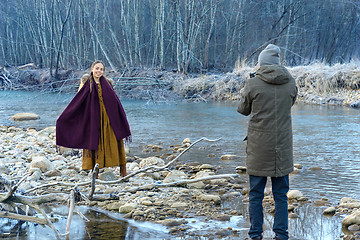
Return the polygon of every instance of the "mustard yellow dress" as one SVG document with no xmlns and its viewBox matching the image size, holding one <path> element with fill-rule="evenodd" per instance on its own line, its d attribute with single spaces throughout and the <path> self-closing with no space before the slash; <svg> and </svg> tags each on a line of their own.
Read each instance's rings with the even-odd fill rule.
<svg viewBox="0 0 360 240">
<path fill-rule="evenodd" d="M 115 135 L 110 123 L 103 100 L 102 93 L 101 85 L 97 83 L 98 89 L 98 94 L 100 103 L 101 119 L 101 130 L 98 149 L 97 151 L 85 149 L 84 148 L 83 153 L 82 169 L 86 170 L 89 169 L 93 169 L 93 168 L 97 162 L 99 164 L 99 168 L 110 167 L 118 166 L 126 164 L 125 151 L 123 140 L 118 142 Z M 85 84 L 81 83 L 79 89 Z"/>
</svg>

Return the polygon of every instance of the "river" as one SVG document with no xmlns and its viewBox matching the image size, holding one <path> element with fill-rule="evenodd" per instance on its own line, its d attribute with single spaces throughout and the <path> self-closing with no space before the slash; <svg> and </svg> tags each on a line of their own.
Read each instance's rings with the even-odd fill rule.
<svg viewBox="0 0 360 240">
<path fill-rule="evenodd" d="M 340 106 L 309 105 L 297 104 L 292 108 L 294 143 L 294 162 L 304 165 L 301 172 L 290 177 L 290 189 L 298 189 L 311 200 L 316 200 L 326 197 L 333 206 L 338 204 L 343 197 L 350 197 L 360 200 L 360 125 L 359 110 Z M 219 168 L 219 173 L 234 173 L 236 166 L 245 165 L 245 144 L 242 140 L 246 134 L 248 118 L 236 112 L 237 103 L 190 103 L 179 101 L 162 102 L 130 100 L 122 100 L 132 130 L 133 142 L 130 146 L 131 155 L 135 155 L 144 157 L 152 154 L 142 152 L 143 145 L 154 144 L 161 145 L 166 149 L 171 145 L 181 143 L 184 138 L 189 138 L 194 141 L 202 137 L 213 139 L 222 137 L 215 145 L 203 142 L 182 157 L 180 161 L 195 161 L 211 164 Z M 24 128 L 31 127 L 39 129 L 55 125 L 56 119 L 72 98 L 73 94 L 63 94 L 39 92 L 5 91 L 0 91 L 0 125 L 12 125 Z M 292 239 L 337 239 L 341 234 L 341 217 L 328 218 L 320 214 L 325 207 L 305 206 L 300 208 L 298 219 L 289 219 L 289 229 Z M 123 222 L 119 225 L 128 230 L 123 239 L 141 239 L 140 223 L 127 223 Z M 33 112 L 41 116 L 37 121 L 15 122 L 7 118 L 18 112 Z M 243 219 L 231 219 L 235 222 L 230 223 L 245 232 L 249 224 Z M 159 232 L 149 239 L 172 239 L 163 228 L 159 227 Z M 242 200 L 225 202 L 223 207 L 243 208 Z M 234 154 L 238 156 L 237 160 L 229 161 L 221 161 L 219 157 L 224 154 Z M 271 237 L 270 228 L 271 216 L 267 215 L 265 237 Z M 312 167 L 320 167 L 322 170 L 311 170 Z M 157 228 L 149 225 L 153 232 Z M 208 157 L 211 152 L 216 157 Z M 199 148 L 204 147 L 205 151 Z"/>
</svg>

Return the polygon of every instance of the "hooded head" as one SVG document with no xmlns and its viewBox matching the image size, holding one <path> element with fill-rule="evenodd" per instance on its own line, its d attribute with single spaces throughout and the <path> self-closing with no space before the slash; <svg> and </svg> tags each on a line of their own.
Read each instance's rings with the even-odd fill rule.
<svg viewBox="0 0 360 240">
<path fill-rule="evenodd" d="M 258 59 L 258 63 L 260 66 L 267 65 L 280 65 L 280 48 L 277 46 L 273 44 L 269 44 L 259 55 Z"/>
</svg>

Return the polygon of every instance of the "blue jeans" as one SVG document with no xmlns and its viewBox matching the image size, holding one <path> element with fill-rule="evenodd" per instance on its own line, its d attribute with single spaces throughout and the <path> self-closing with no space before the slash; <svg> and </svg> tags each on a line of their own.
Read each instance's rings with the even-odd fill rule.
<svg viewBox="0 0 360 240">
<path fill-rule="evenodd" d="M 287 195 L 286 195 L 289 190 L 289 175 L 281 177 L 271 177 L 272 187 L 272 191 L 275 202 L 275 209 L 273 229 L 277 236 L 284 240 L 288 240 L 288 212 Z M 250 184 L 249 199 L 249 211 L 251 227 L 248 233 L 251 239 L 262 235 L 263 229 L 263 208 L 262 203 L 264 196 L 264 189 L 267 181 L 267 177 L 264 177 L 249 175 Z"/>
</svg>

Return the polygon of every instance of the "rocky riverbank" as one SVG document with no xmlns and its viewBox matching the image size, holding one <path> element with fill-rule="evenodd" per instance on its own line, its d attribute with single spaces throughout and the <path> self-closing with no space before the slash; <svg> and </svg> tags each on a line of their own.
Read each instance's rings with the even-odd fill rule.
<svg viewBox="0 0 360 240">
<path fill-rule="evenodd" d="M 107 71 L 106 75 L 114 80 L 116 90 L 122 98 L 141 99 L 160 101 L 166 101 L 174 99 L 186 99 L 192 101 L 235 101 L 239 100 L 239 93 L 249 75 L 253 70 L 250 66 L 236 66 L 233 72 L 224 73 L 184 74 L 173 71 L 161 71 L 156 69 L 134 68 L 131 72 L 111 71 Z M 333 105 L 343 105 L 356 108 L 360 108 L 360 65 L 358 61 L 354 61 L 346 64 L 338 64 L 331 66 L 320 63 L 316 63 L 306 66 L 288 67 L 289 70 L 296 80 L 299 91 L 297 102 L 310 104 Z M 0 89 L 17 89 L 51 91 L 76 91 L 78 86 L 80 77 L 88 71 L 80 70 L 62 70 L 59 74 L 59 79 L 53 81 L 50 75 L 48 69 L 38 69 L 33 65 L 25 65 L 15 68 L 1 69 L 0 75 L 2 80 L 0 83 Z"/>
<path fill-rule="evenodd" d="M 221 221 L 225 223 L 234 217 L 247 218 L 247 213 L 223 206 L 225 202 L 237 198 L 246 203 L 248 199 L 247 179 L 244 167 L 240 166 L 234 169 L 231 176 L 217 174 L 218 166 L 186 161 L 186 154 L 167 167 L 161 168 L 172 161 L 191 145 L 190 139 L 186 139 L 178 145 L 166 147 L 167 151 L 158 145 L 145 145 L 143 151 L 152 152 L 159 157 L 142 158 L 135 156 L 127 156 L 127 167 L 130 172 L 135 173 L 150 167 L 157 167 L 160 171 L 152 171 L 156 168 L 136 174 L 129 178 L 127 182 L 121 181 L 115 183 L 120 177 L 118 168 L 110 168 L 100 169 L 99 180 L 96 184 L 95 195 L 106 196 L 105 200 L 97 201 L 78 200 L 77 205 L 95 206 L 108 211 L 114 211 L 122 214 L 125 218 L 143 221 L 150 221 L 167 226 L 170 233 L 176 236 L 198 234 L 192 230 L 191 224 L 183 219 L 188 218 L 201 217 L 208 221 Z M 18 182 L 23 176 L 30 175 L 19 186 L 16 195 L 36 196 L 52 193 L 69 193 L 72 188 L 63 184 L 72 185 L 77 184 L 80 192 L 86 195 L 90 192 L 90 184 L 82 185 L 81 183 L 91 180 L 91 173 L 81 170 L 81 152 L 68 149 L 61 149 L 60 153 L 56 151 L 55 140 L 55 128 L 51 127 L 38 131 L 34 129 L 23 129 L 5 126 L 0 126 L 0 171 L 2 178 L 14 183 Z M 309 199 L 296 189 L 289 193 L 289 218 L 297 218 L 296 209 L 306 204 L 314 204 L 318 206 L 328 206 L 324 213 L 330 215 L 340 215 L 345 217 L 342 223 L 344 227 L 344 239 L 360 239 L 360 199 L 343 198 L 338 206 L 332 206 L 329 200 L 325 198 L 314 200 Z M 231 228 L 222 228 L 200 234 L 208 238 L 230 236 L 239 237 L 240 232 Z M 270 191 L 266 191 L 265 208 L 271 214 L 274 210 L 274 201 Z M 302 171 L 302 166 L 297 164 L 293 174 L 297 174 Z M 223 160 L 237 158 L 233 155 L 222 155 Z M 1 187 L 0 192 L 6 192 L 6 188 Z"/>
</svg>

